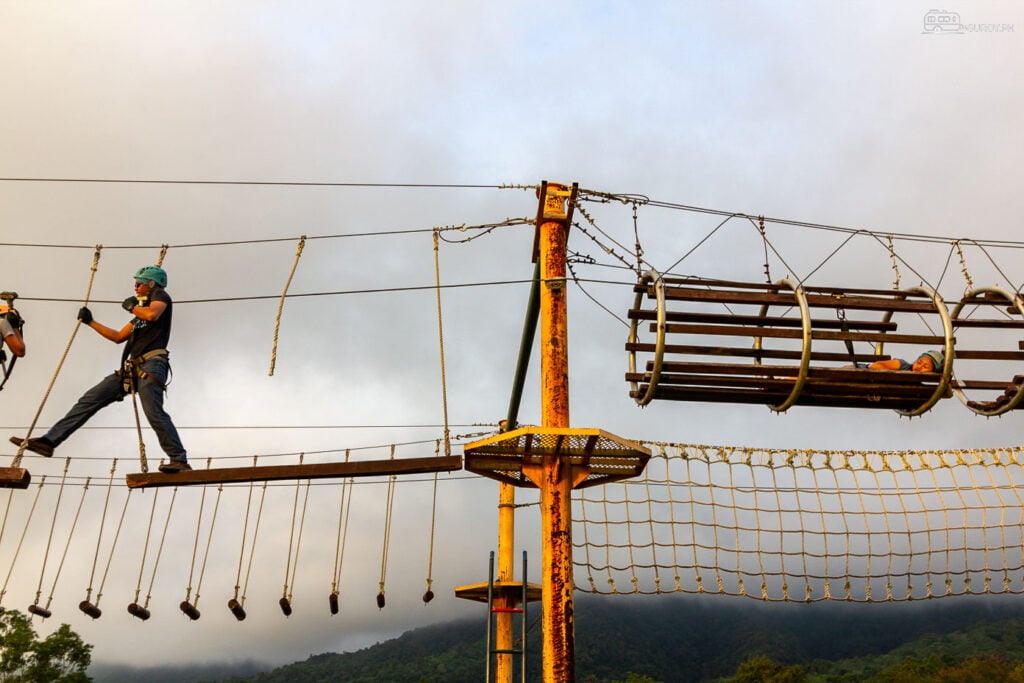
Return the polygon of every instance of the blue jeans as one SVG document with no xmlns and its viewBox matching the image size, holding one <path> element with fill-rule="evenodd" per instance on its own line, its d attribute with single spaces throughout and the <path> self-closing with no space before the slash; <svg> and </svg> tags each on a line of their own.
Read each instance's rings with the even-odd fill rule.
<svg viewBox="0 0 1024 683">
<path fill-rule="evenodd" d="M 136 391 L 140 398 L 145 416 L 157 436 L 162 449 L 172 461 L 186 462 L 186 453 L 175 427 L 163 406 L 164 390 L 162 386 L 167 380 L 169 364 L 165 357 L 156 357 L 146 361 L 138 367 L 158 382 L 135 377 Z M 101 409 L 124 398 L 125 394 L 122 379 L 118 374 L 111 374 L 87 391 L 59 422 L 53 425 L 44 437 L 55 446 L 59 445 Z"/>
</svg>

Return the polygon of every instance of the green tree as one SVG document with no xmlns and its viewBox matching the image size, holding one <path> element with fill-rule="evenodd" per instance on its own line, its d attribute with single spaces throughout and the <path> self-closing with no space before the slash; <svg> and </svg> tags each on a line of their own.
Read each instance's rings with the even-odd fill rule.
<svg viewBox="0 0 1024 683">
<path fill-rule="evenodd" d="M 86 683 L 92 680 L 85 672 L 91 661 L 92 645 L 86 644 L 65 623 L 44 639 L 38 638 L 27 616 L 15 610 L 4 610 L 0 607 L 0 683 Z"/>
<path fill-rule="evenodd" d="M 739 666 L 734 677 L 728 680 L 732 683 L 804 683 L 807 679 L 806 671 L 799 665 L 788 666 L 779 663 L 766 656 L 759 656 L 747 660 Z"/>
</svg>

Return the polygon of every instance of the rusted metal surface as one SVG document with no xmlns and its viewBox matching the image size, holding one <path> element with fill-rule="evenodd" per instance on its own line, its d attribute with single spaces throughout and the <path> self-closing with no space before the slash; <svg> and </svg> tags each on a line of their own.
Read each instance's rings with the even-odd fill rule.
<svg viewBox="0 0 1024 683">
<path fill-rule="evenodd" d="M 546 457 L 538 467 L 541 508 L 542 575 L 543 679 L 549 683 L 575 681 L 573 576 L 571 531 L 571 478 L 567 470 L 572 467 L 560 457 Z M 567 306 L 566 301 L 566 252 L 569 227 L 560 186 L 548 185 L 543 201 L 543 223 L 537 228 L 542 281 L 540 324 L 542 415 L 542 426 L 567 428 L 569 423 Z"/>
<path fill-rule="evenodd" d="M 172 474 L 165 474 L 156 472 L 127 474 L 126 479 L 129 488 L 135 488 L 284 480 L 298 480 L 426 473 L 460 470 L 462 465 L 461 455 L 354 462 L 224 468 L 186 471 Z"/>
</svg>

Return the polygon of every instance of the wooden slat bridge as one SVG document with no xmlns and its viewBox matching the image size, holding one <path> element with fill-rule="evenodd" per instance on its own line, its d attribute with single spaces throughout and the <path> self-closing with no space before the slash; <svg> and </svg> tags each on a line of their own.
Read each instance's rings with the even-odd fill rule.
<svg viewBox="0 0 1024 683">
<path fill-rule="evenodd" d="M 462 456 L 436 456 L 430 457 L 347 462 L 202 469 L 169 474 L 155 472 L 127 474 L 126 479 L 128 488 L 140 488 L 287 480 L 300 480 L 413 474 L 453 471 L 462 469 Z"/>
<path fill-rule="evenodd" d="M 781 413 L 794 405 L 892 409 L 908 417 L 925 413 L 942 399 L 956 394 L 969 409 L 983 415 L 998 415 L 1024 404 L 1024 375 L 1015 375 L 1011 381 L 972 379 L 954 375 L 954 360 L 987 361 L 1024 361 L 1024 342 L 1017 339 L 1015 349 L 955 349 L 955 330 L 1006 331 L 1020 335 L 1024 322 L 1021 297 L 993 286 L 970 290 L 951 312 L 936 293 L 924 287 L 894 290 L 811 288 L 786 280 L 770 283 L 751 283 L 695 278 L 665 278 L 651 270 L 636 283 L 634 304 L 628 313 L 631 324 L 628 342 L 630 395 L 642 406 L 655 399 L 764 404 Z M 937 373 L 924 373 L 861 369 L 874 361 L 892 359 L 884 345 L 914 346 L 913 358 L 927 349 L 942 350 L 946 361 Z M 898 329 L 897 315 L 924 320 L 927 333 L 903 333 Z M 968 397 L 967 393 L 994 392 L 999 395 L 985 400 Z M 980 309 L 994 314 L 975 317 Z"/>
</svg>

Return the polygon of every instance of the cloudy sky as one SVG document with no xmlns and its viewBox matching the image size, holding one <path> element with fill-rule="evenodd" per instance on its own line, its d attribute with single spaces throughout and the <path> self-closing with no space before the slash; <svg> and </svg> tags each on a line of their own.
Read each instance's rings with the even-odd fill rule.
<svg viewBox="0 0 1024 683">
<path fill-rule="evenodd" d="M 962 32 L 935 36 L 922 30 L 930 3 L 595 2 L 591 3 L 83 2 L 0 0 L 0 208 L 2 288 L 20 293 L 29 351 L 0 397 L 5 432 L 23 434 L 39 413 L 37 433 L 59 418 L 81 392 L 117 365 L 120 349 L 81 329 L 54 380 L 88 287 L 95 245 L 104 245 L 89 297 L 97 320 L 120 327 L 132 273 L 168 244 L 169 291 L 178 303 L 171 349 L 174 375 L 167 403 L 195 465 L 230 466 L 260 456 L 385 459 L 432 455 L 444 424 L 431 227 L 490 224 L 536 215 L 532 186 L 551 179 L 599 192 L 640 194 L 660 202 L 891 233 L 983 240 L 1019 240 L 1022 97 L 1012 75 L 1023 65 L 1024 8 L 1005 1 L 945 7 L 960 14 Z M 132 494 L 114 553 L 110 546 L 126 495 L 119 475 L 138 467 L 133 413 L 127 402 L 108 408 L 48 460 L 25 458 L 35 482 L 48 477 L 34 509 L 36 487 L 13 494 L 0 548 L 3 606 L 21 608 L 55 593 L 45 630 L 65 621 L 94 645 L 97 662 L 180 662 L 183 642 L 197 662 L 249 658 L 285 663 L 317 652 L 357 648 L 408 628 L 483 610 L 453 598 L 454 586 L 486 580 L 487 554 L 495 545 L 497 484 L 459 472 L 439 476 L 432 567 L 434 603 L 421 604 L 430 555 L 434 478 L 412 477 L 397 484 L 385 575 L 387 607 L 377 610 L 386 521 L 387 482 L 375 480 L 355 484 L 342 568 L 340 615 L 327 611 L 338 537 L 340 485 L 269 486 L 246 595 L 250 619 L 238 624 L 225 607 L 252 546 L 243 543 L 249 487 L 227 487 L 219 496 L 215 489 L 172 492 Z M 653 405 L 641 411 L 627 395 L 624 315 L 632 301 L 631 272 L 580 231 L 569 247 L 600 262 L 575 266 L 580 277 L 619 283 L 586 287 L 610 313 L 575 288 L 570 292 L 571 423 L 641 440 L 815 448 L 961 448 L 1020 444 L 1019 415 L 986 421 L 950 400 L 915 421 L 876 411 L 796 409 L 781 417 L 760 406 Z M 533 227 L 446 232 L 438 253 L 442 280 L 443 298 L 448 417 L 453 435 L 489 433 L 506 411 L 527 297 Z M 749 221 L 731 221 L 674 271 L 757 282 L 763 278 L 764 245 Z M 717 215 L 641 205 L 635 223 L 649 264 L 667 270 L 723 220 Z M 768 222 L 774 276 L 807 276 L 846 236 Z M 814 277 L 819 285 L 887 288 L 894 278 L 889 251 L 869 238 L 847 246 Z M 950 244 L 897 240 L 905 286 L 932 282 L 955 302 L 966 283 Z M 1020 250 L 965 246 L 966 271 L 977 284 L 1021 287 Z M 636 238 L 631 205 L 585 206 L 616 248 L 628 261 Z M 157 538 L 170 511 L 170 526 L 152 589 L 152 620 L 140 623 L 123 611 L 139 585 L 146 596 Z M 539 576 L 536 506 L 518 512 L 518 544 Z M 289 293 L 281 320 L 275 374 L 268 376 L 277 306 L 302 234 L 308 238 Z M 101 620 L 81 616 L 76 604 L 104 578 Z M 519 419 L 539 421 L 535 365 Z M 190 584 L 204 616 L 193 624 L 176 609 Z M 291 569 L 294 613 L 287 621 L 276 606 Z M 114 457 L 118 472 L 104 517 L 107 478 Z M 151 461 L 160 455 L 151 431 L 143 430 Z M 73 458 L 64 490 L 58 486 L 65 456 Z"/>
</svg>

